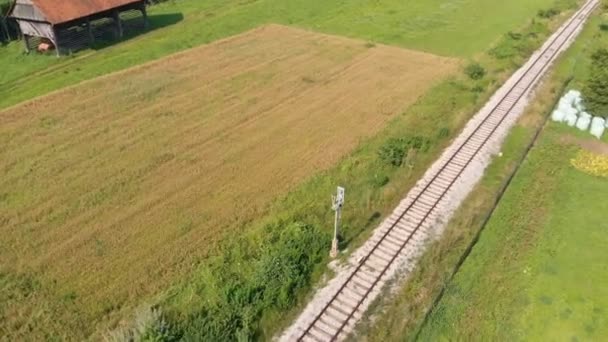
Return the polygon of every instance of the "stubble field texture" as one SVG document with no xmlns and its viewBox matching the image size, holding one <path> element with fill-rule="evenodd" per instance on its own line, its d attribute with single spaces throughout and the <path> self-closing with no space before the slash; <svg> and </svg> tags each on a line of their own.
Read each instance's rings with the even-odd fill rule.
<svg viewBox="0 0 608 342">
<path fill-rule="evenodd" d="M 399 111 L 409 106 L 431 86 L 457 68 L 456 60 L 385 46 L 369 46 L 362 41 L 333 37 L 271 24 L 244 34 L 124 72 L 61 91 L 0 113 L 0 157 L 4 163 L 1 176 L 3 237 L 0 247 L 2 268 L 11 272 L 36 274 L 44 282 L 57 282 L 61 293 L 73 294 L 87 311 L 80 313 L 87 317 L 101 315 L 109 303 L 116 306 L 163 288 L 190 266 L 192 260 L 204 256 L 210 245 L 224 233 L 254 219 L 273 200 L 313 173 L 327 169 L 353 149 L 361 139 L 374 135 Z M 27 307 L 15 307 L 14 316 Z"/>
</svg>

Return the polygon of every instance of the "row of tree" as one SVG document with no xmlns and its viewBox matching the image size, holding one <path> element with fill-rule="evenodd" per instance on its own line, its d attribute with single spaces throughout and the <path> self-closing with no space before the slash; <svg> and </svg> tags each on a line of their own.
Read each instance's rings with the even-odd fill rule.
<svg viewBox="0 0 608 342">
<path fill-rule="evenodd" d="M 584 90 L 585 104 L 588 110 L 596 116 L 608 116 L 608 49 L 604 48 L 600 48 L 593 53 L 591 60 L 591 67 L 590 74 L 586 82 Z"/>
</svg>

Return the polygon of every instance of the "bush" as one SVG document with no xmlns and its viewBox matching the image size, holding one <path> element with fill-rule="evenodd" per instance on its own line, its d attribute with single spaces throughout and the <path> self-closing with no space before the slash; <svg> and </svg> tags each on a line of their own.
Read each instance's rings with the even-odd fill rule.
<svg viewBox="0 0 608 342">
<path fill-rule="evenodd" d="M 514 38 L 511 34 L 507 34 L 501 41 L 497 46 L 490 50 L 489 54 L 499 60 L 506 59 L 516 56 L 518 53 L 519 48 L 517 43 L 518 39 Z"/>
<path fill-rule="evenodd" d="M 380 159 L 386 164 L 397 167 L 401 166 L 410 152 L 418 150 L 427 151 L 430 146 L 430 141 L 426 138 L 419 136 L 415 136 L 410 138 L 397 138 L 389 139 L 380 149 L 378 153 Z"/>
<path fill-rule="evenodd" d="M 264 312 L 285 311 L 295 304 L 298 292 L 309 285 L 315 266 L 321 263 L 327 254 L 331 239 L 330 235 L 310 225 L 295 222 L 266 226 L 268 237 L 264 242 L 253 243 L 245 238 L 226 248 L 227 254 L 217 259 L 208 271 L 211 275 L 200 291 L 206 293 L 197 293 L 200 297 L 214 298 L 206 301 L 205 306 L 193 313 L 181 323 L 181 332 L 184 340 L 202 341 L 243 341 L 260 339 L 259 323 Z"/>
<path fill-rule="evenodd" d="M 584 96 L 587 109 L 592 113 L 599 116 L 608 113 L 608 49 L 602 48 L 594 52 L 591 58 L 591 71 L 584 87 Z"/>
<path fill-rule="evenodd" d="M 381 160 L 385 163 L 394 166 L 401 166 L 406 155 L 407 151 L 407 145 L 404 139 L 398 139 L 394 138 L 389 140 L 386 144 L 381 147 L 378 153 Z"/>
<path fill-rule="evenodd" d="M 373 184 L 378 188 L 380 188 L 384 186 L 389 183 L 390 179 L 387 175 L 383 174 L 375 174 L 373 180 Z"/>
<path fill-rule="evenodd" d="M 483 93 L 485 90 L 485 86 L 483 85 L 480 84 L 476 85 L 472 88 L 471 89 L 472 92 L 477 93 Z"/>
<path fill-rule="evenodd" d="M 560 12 L 558 9 L 554 8 L 549 8 L 551 9 L 543 10 L 539 10 L 538 13 L 538 17 L 542 18 L 549 19 L 561 13 Z"/>
<path fill-rule="evenodd" d="M 534 21 L 523 33 L 517 32 L 510 32 L 506 34 L 496 47 L 490 50 L 489 54 L 499 60 L 508 59 L 516 57 L 526 57 L 532 53 L 538 46 L 538 37 L 550 31 L 547 25 L 540 21 Z"/>
<path fill-rule="evenodd" d="M 478 63 L 470 63 L 465 69 L 465 74 L 470 78 L 474 80 L 478 80 L 483 78 L 486 74 L 486 70 Z"/>
</svg>

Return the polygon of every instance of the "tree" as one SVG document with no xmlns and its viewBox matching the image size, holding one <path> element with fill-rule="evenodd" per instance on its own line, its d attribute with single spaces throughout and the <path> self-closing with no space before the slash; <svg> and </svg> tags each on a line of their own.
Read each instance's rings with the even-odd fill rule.
<svg viewBox="0 0 608 342">
<path fill-rule="evenodd" d="M 478 63 L 471 63 L 465 68 L 465 72 L 471 79 L 476 80 L 482 79 L 485 75 L 486 74 L 486 70 Z"/>
<path fill-rule="evenodd" d="M 603 116 L 608 115 L 608 49 L 602 48 L 594 52 L 591 58 L 592 62 L 590 75 L 587 80 L 584 89 L 586 108 L 592 113 L 599 116 Z"/>
</svg>

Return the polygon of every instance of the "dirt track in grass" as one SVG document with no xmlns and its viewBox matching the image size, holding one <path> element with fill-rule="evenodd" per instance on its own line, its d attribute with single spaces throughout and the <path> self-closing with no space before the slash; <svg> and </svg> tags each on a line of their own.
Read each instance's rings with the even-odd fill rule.
<svg viewBox="0 0 608 342">
<path fill-rule="evenodd" d="M 88 323 L 112 315 L 167 286 L 179 276 L 184 275 L 221 235 L 263 215 L 269 204 L 311 175 L 332 166 L 362 140 L 379 132 L 394 115 L 401 113 L 436 82 L 457 68 L 457 61 L 428 54 L 273 25 L 267 26 L 116 74 L 103 77 L 0 112 L 0 218 L 2 234 L 0 245 L 0 270 L 12 274 L 26 274 L 49 286 L 48 297 L 70 295 L 78 312 L 61 309 L 55 315 L 76 315 Z M 32 298 L 27 302 L 7 303 L 13 318 L 38 305 Z"/>
</svg>

